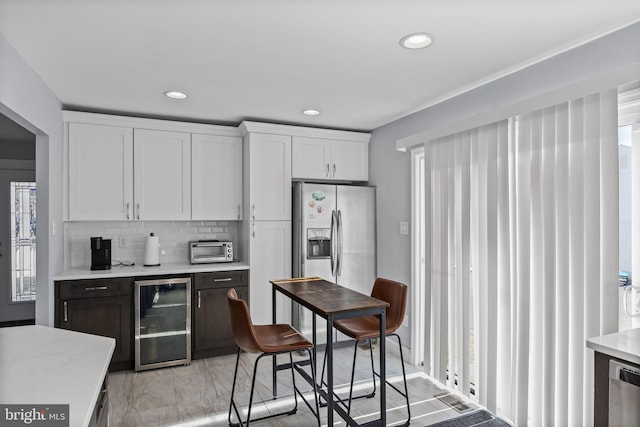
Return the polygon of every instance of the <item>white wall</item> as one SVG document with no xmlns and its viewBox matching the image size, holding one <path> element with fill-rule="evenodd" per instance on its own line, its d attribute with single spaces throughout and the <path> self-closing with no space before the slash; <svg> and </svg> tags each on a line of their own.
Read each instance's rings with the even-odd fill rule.
<svg viewBox="0 0 640 427">
<path fill-rule="evenodd" d="M 37 236 L 38 246 L 36 324 L 53 326 L 53 275 L 63 268 L 63 235 L 62 224 L 63 128 L 60 102 L 50 89 L 46 86 L 33 70 L 17 53 L 4 37 L 0 33 L 0 112 L 36 135 L 36 179 L 38 188 L 37 193 Z"/>
<path fill-rule="evenodd" d="M 370 143 L 370 181 L 377 186 L 378 208 L 377 214 L 378 258 L 378 275 L 400 281 L 411 285 L 411 239 L 399 234 L 399 221 L 410 221 L 411 215 L 410 185 L 411 157 L 409 150 L 405 153 L 396 151 L 395 144 L 397 139 L 438 127 L 480 113 L 511 105 L 526 99 L 616 70 L 640 63 L 640 23 L 633 25 L 502 78 L 463 94 L 383 126 L 373 131 Z M 408 330 L 402 329 L 403 344 L 410 346 Z"/>
</svg>

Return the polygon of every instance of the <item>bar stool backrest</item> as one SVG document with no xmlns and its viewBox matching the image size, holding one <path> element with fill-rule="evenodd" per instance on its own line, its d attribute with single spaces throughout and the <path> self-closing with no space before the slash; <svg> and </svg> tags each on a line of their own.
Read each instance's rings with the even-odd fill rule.
<svg viewBox="0 0 640 427">
<path fill-rule="evenodd" d="M 234 288 L 230 288 L 227 293 L 227 297 L 229 306 L 233 336 L 237 346 L 247 353 L 260 353 L 261 349 L 255 332 L 248 307 L 245 301 L 239 298 Z"/>
<path fill-rule="evenodd" d="M 399 329 L 403 322 L 406 308 L 407 292 L 407 285 L 392 280 L 381 278 L 377 278 L 374 284 L 372 291 L 371 296 L 377 299 L 382 300 L 390 304 L 386 311 L 386 333 L 389 334 L 393 333 Z"/>
</svg>

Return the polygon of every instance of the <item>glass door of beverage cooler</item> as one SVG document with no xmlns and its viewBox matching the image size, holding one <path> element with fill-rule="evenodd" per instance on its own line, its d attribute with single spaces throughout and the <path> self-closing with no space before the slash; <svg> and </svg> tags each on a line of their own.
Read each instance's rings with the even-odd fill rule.
<svg viewBox="0 0 640 427">
<path fill-rule="evenodd" d="M 169 366 L 189 364 L 191 360 L 191 278 L 175 278 L 170 279 L 135 281 L 135 371 Z"/>
</svg>

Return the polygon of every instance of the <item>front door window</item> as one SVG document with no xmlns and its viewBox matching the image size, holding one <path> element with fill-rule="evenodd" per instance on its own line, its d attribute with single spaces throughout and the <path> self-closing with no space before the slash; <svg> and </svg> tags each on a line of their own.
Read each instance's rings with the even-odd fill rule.
<svg viewBox="0 0 640 427">
<path fill-rule="evenodd" d="M 11 251 L 11 302 L 16 303 L 34 301 L 36 296 L 36 182 L 22 182 L 12 181 L 10 185 Z"/>
</svg>

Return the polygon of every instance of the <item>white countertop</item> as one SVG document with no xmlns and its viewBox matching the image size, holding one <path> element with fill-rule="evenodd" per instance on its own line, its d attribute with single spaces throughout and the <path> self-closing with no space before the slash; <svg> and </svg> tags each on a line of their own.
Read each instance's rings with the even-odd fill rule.
<svg viewBox="0 0 640 427">
<path fill-rule="evenodd" d="M 88 426 L 115 347 L 115 339 L 41 326 L 20 326 L 14 327 L 0 328 L 0 401 L 4 404 L 69 404 L 69 412 L 70 426 Z"/>
<path fill-rule="evenodd" d="M 142 265 L 126 266 L 114 266 L 108 270 L 90 270 L 90 267 L 76 268 L 72 268 L 64 271 L 54 276 L 54 281 L 67 280 L 93 279 L 122 277 L 185 274 L 222 271 L 245 270 L 249 269 L 249 265 L 244 262 L 231 262 L 229 263 L 195 264 L 185 263 L 164 263 L 159 266 L 151 267 L 146 267 Z"/>
<path fill-rule="evenodd" d="M 587 347 L 599 352 L 640 365 L 640 328 L 633 329 L 587 339 Z"/>
</svg>

